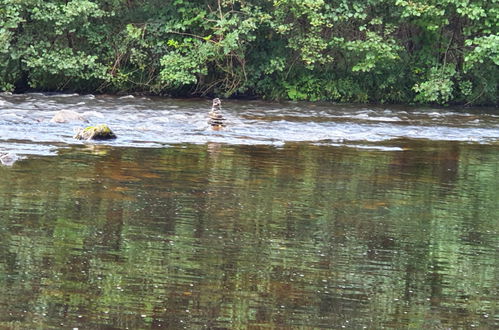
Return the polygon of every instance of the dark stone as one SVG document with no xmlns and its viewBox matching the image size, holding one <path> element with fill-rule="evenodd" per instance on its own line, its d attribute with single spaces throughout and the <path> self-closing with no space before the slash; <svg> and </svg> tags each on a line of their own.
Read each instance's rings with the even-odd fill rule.
<svg viewBox="0 0 499 330">
<path fill-rule="evenodd" d="M 208 122 L 210 126 L 214 129 L 220 129 L 226 126 L 225 121 L 226 123 L 226 120 L 221 113 L 221 101 L 219 98 L 215 98 L 214 100 L 213 98 L 213 103 L 211 111 L 209 113 L 209 118 Z"/>
</svg>

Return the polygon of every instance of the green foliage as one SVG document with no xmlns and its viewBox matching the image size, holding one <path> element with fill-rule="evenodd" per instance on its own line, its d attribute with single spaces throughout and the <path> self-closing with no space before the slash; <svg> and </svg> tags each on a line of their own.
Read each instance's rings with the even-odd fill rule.
<svg viewBox="0 0 499 330">
<path fill-rule="evenodd" d="M 499 7 L 494 0 L 435 0 L 430 2 L 423 0 L 305 0 L 259 0 L 251 2 L 232 0 L 196 2 L 180 0 L 168 2 L 157 0 L 148 1 L 34 0 L 0 0 L 0 90 L 32 89 L 198 95 L 215 94 L 228 97 L 244 95 L 275 99 L 279 98 L 352 102 L 400 102 L 497 104 L 498 48 L 499 42 L 498 27 Z"/>
<path fill-rule="evenodd" d="M 29 83 L 31 87 L 38 87 L 42 88 L 47 87 L 57 88 L 59 86 L 46 86 L 52 82 L 47 76 L 52 77 L 78 77 L 79 79 L 88 80 L 92 78 L 101 78 L 105 77 L 105 72 L 106 68 L 98 63 L 98 57 L 95 55 L 89 55 L 81 51 L 75 51 L 69 48 L 63 48 L 51 50 L 41 47 L 36 47 L 40 44 L 30 45 L 27 54 L 31 55 L 24 60 L 27 68 L 33 72 Z"/>
<path fill-rule="evenodd" d="M 488 35 L 490 36 L 479 37 L 472 39 L 466 40 L 465 45 L 468 46 L 472 46 L 471 51 L 468 52 L 464 59 L 466 65 L 465 70 L 467 71 L 471 69 L 475 66 L 482 64 L 487 61 L 492 62 L 495 66 L 499 66 L 499 35 Z"/>
<path fill-rule="evenodd" d="M 420 83 L 416 84 L 413 88 L 418 94 L 415 99 L 422 102 L 447 103 L 451 99 L 454 88 L 454 83 L 452 78 L 455 76 L 456 72 L 453 66 L 439 68 L 435 67 L 430 69 L 427 79 Z"/>
<path fill-rule="evenodd" d="M 161 58 L 162 69 L 160 73 L 160 78 L 166 83 L 172 86 L 176 87 L 184 85 L 193 84 L 197 82 L 199 76 L 208 74 L 207 63 L 208 58 L 213 54 L 213 47 L 207 43 L 197 42 L 193 40 L 197 45 L 194 47 L 189 47 L 187 52 L 183 51 L 174 50 L 167 54 Z M 176 48 L 180 46 L 175 46 Z"/>
<path fill-rule="evenodd" d="M 345 43 L 346 49 L 353 54 L 361 54 L 361 60 L 350 69 L 353 71 L 357 71 L 368 72 L 374 69 L 378 65 L 384 61 L 396 60 L 399 58 L 398 53 L 400 47 L 396 45 L 395 40 L 391 39 L 384 41 L 382 37 L 374 32 L 368 31 L 366 33 L 366 40 L 360 40 L 350 41 Z"/>
</svg>

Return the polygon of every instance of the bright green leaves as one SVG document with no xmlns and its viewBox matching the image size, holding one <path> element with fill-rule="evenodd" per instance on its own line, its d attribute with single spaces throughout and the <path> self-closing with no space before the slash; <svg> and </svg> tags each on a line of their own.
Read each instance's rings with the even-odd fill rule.
<svg viewBox="0 0 499 330">
<path fill-rule="evenodd" d="M 21 6 L 18 1 L 12 0 L 0 0 L 0 91 L 11 91 L 15 88 L 13 82 L 18 72 L 8 65 L 13 61 L 17 59 L 19 55 L 18 51 L 12 47 L 12 43 L 15 42 L 16 35 L 15 31 L 24 20 L 20 12 Z"/>
<path fill-rule="evenodd" d="M 470 52 L 464 57 L 465 65 L 466 72 L 475 66 L 483 63 L 486 61 L 491 61 L 494 65 L 499 66 L 499 35 L 496 34 L 467 40 L 466 42 L 466 46 L 474 46 Z"/>
<path fill-rule="evenodd" d="M 57 77 L 64 77 L 68 80 L 71 77 L 77 77 L 84 80 L 97 79 L 105 79 L 106 67 L 98 63 L 98 56 L 94 55 L 89 55 L 80 51 L 75 51 L 69 48 L 53 49 L 46 49 L 43 44 L 36 44 L 29 47 L 27 54 L 31 56 L 26 56 L 24 62 L 32 72 L 30 83 L 31 87 L 43 88 L 47 84 L 46 75 Z M 62 88 L 64 84 L 68 81 L 63 78 L 58 84 L 52 87 L 58 88 Z"/>
<path fill-rule="evenodd" d="M 53 2 L 49 1 L 35 1 L 36 4 L 30 11 L 31 18 L 35 20 L 50 23 L 55 29 L 56 34 L 61 34 L 67 32 L 74 32 L 82 26 L 88 26 L 90 18 L 98 18 L 106 16 L 106 12 L 102 11 L 96 3 L 86 0 L 74 0 L 66 3 Z"/>
<path fill-rule="evenodd" d="M 333 61 L 333 57 L 329 54 L 325 53 L 328 47 L 328 41 L 311 32 L 308 38 L 290 38 L 289 41 L 288 46 L 294 50 L 299 52 L 301 61 L 305 64 L 308 69 L 313 69 L 315 64 L 324 64 L 329 63 Z"/>
<path fill-rule="evenodd" d="M 402 17 L 410 17 L 433 16 L 444 16 L 444 11 L 440 9 L 436 6 L 427 1 L 417 0 L 416 1 L 412 0 L 396 0 L 395 5 L 403 8 Z"/>
<path fill-rule="evenodd" d="M 161 63 L 163 68 L 160 73 L 160 77 L 162 81 L 169 85 L 176 87 L 184 85 L 193 84 L 197 83 L 197 74 L 207 73 L 206 67 L 203 68 L 204 63 L 200 63 L 196 61 L 190 56 L 185 56 L 177 52 L 173 52 L 161 58 Z"/>
<path fill-rule="evenodd" d="M 350 41 L 345 43 L 345 48 L 354 54 L 361 57 L 361 60 L 352 67 L 352 71 L 357 71 L 368 72 L 374 69 L 376 65 L 383 64 L 387 61 L 397 60 L 399 58 L 398 53 L 402 48 L 396 44 L 395 40 L 390 38 L 385 40 L 379 35 L 374 32 L 368 31 L 367 30 L 365 40 L 360 40 Z"/>
<path fill-rule="evenodd" d="M 262 21 L 269 18 L 258 9 L 249 5 L 240 7 L 237 11 L 232 9 L 233 3 L 228 1 L 225 5 L 207 12 L 201 16 L 196 12 L 183 12 L 182 14 L 188 23 L 194 22 L 185 15 L 190 14 L 196 22 L 200 18 L 202 22 L 197 23 L 196 27 L 188 30 L 178 28 L 176 18 L 164 25 L 171 27 L 165 29 L 170 35 L 167 52 L 161 59 L 161 65 L 160 80 L 167 86 L 178 88 L 184 85 L 191 85 L 196 86 L 197 91 L 202 94 L 216 92 L 217 94 L 229 96 L 236 92 L 244 91 L 248 79 L 246 69 L 246 52 L 250 44 L 256 40 L 255 32 L 258 28 L 258 24 Z M 204 87 L 202 83 L 208 83 Z"/>
<path fill-rule="evenodd" d="M 20 14 L 20 5 L 18 1 L 12 0 L 2 0 L 1 2 L 2 6 L 0 6 L 0 33 L 4 33 L 8 30 L 17 28 L 19 24 L 25 20 Z"/>
<path fill-rule="evenodd" d="M 200 41 L 192 40 L 191 45 L 186 51 L 181 51 L 175 50 L 162 57 L 161 61 L 162 69 L 160 73 L 160 79 L 165 83 L 170 86 L 178 88 L 184 85 L 196 84 L 200 76 L 208 74 L 207 62 L 214 54 L 214 46 Z"/>
<path fill-rule="evenodd" d="M 404 54 L 413 73 L 411 78 L 415 81 L 411 89 L 416 92 L 415 101 L 426 103 L 471 102 L 497 102 L 497 78 L 497 67 L 498 63 L 497 34 L 499 11 L 497 0 L 434 0 L 430 1 L 420 0 L 396 0 L 395 4 L 401 11 L 401 15 L 404 19 L 397 24 L 400 32 L 406 31 L 413 35 L 406 42 L 406 48 L 411 51 Z"/>
<path fill-rule="evenodd" d="M 452 78 L 456 75 L 456 71 L 453 65 L 442 67 L 435 67 L 431 68 L 426 78 L 426 80 L 414 85 L 413 89 L 418 93 L 415 100 L 425 103 L 442 103 L 444 104 L 451 100 L 454 89 L 454 82 Z"/>
<path fill-rule="evenodd" d="M 144 36 L 145 32 L 145 26 L 142 26 L 140 27 L 133 24 L 127 24 L 125 28 L 126 30 L 127 35 L 130 39 L 137 40 L 142 40 Z"/>
<path fill-rule="evenodd" d="M 481 6 L 480 4 L 476 3 L 470 3 L 467 1 L 462 1 L 461 3 L 457 5 L 456 11 L 457 13 L 470 19 L 471 20 L 478 20 L 483 18 L 487 16 L 486 13 L 486 9 Z"/>
<path fill-rule="evenodd" d="M 100 44 L 102 39 L 97 32 L 93 38 L 94 23 L 105 17 L 110 17 L 111 13 L 102 10 L 96 2 L 87 0 L 60 1 L 24 0 L 1 0 L 2 4 L 0 12 L 0 54 L 4 52 L 2 63 L 0 69 L 4 73 L 0 77 L 0 85 L 4 79 L 12 86 L 18 84 L 24 87 L 33 87 L 45 89 L 59 89 L 79 82 L 104 79 L 107 68 L 101 61 L 103 52 L 89 44 L 89 40 L 96 40 L 95 44 Z M 4 10 L 3 4 L 8 4 Z"/>
<path fill-rule="evenodd" d="M 312 69 L 316 66 L 332 62 L 333 58 L 329 52 L 328 46 L 329 42 L 328 38 L 324 38 L 324 34 L 329 34 L 334 22 L 327 16 L 332 14 L 329 9 L 327 11 L 325 2 L 321 0 L 317 0 L 297 1 L 291 0 L 285 1 L 274 2 L 275 8 L 273 18 L 269 23 L 270 27 L 278 34 L 282 35 L 287 40 L 289 48 L 297 53 L 300 59 L 308 69 Z"/>
<path fill-rule="evenodd" d="M 464 57 L 463 73 L 472 78 L 474 91 L 462 95 L 469 96 L 464 99 L 470 99 L 473 101 L 482 97 L 489 97 L 492 103 L 498 103 L 499 65 L 499 35 L 495 34 L 466 40 L 467 51 Z M 462 92 L 471 90 L 471 88 L 464 88 Z"/>
</svg>

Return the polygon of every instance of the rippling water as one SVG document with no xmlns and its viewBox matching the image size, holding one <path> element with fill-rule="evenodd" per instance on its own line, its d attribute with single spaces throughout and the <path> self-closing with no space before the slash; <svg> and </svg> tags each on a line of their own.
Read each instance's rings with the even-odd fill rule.
<svg viewBox="0 0 499 330">
<path fill-rule="evenodd" d="M 106 123 L 117 133 L 119 139 L 108 144 L 115 146 L 142 147 L 158 147 L 181 143 L 205 143 L 212 142 L 232 144 L 255 145 L 259 144 L 281 146 L 288 142 L 307 142 L 325 145 L 378 146 L 387 146 L 395 139 L 427 139 L 435 141 L 458 141 L 482 143 L 496 143 L 499 139 L 499 114 L 495 111 L 486 112 L 481 109 L 452 110 L 411 108 L 342 106 L 321 104 L 246 102 L 225 101 L 223 105 L 223 112 L 229 121 L 227 130 L 213 132 L 207 126 L 207 113 L 211 107 L 208 100 L 180 100 L 101 96 L 68 94 L 57 94 L 53 95 L 33 94 L 14 95 L 2 94 L 0 98 L 0 152 L 13 150 L 25 154 L 54 154 L 59 147 L 81 143 L 73 139 L 74 128 L 81 126 L 76 123 L 59 124 L 49 121 L 58 110 L 72 110 L 80 113 L 93 124 Z"/>
<path fill-rule="evenodd" d="M 435 109 L 340 106 L 298 103 L 224 102 L 223 111 L 230 123 L 226 131 L 210 131 L 205 123 L 210 101 L 29 94 L 0 96 L 0 153 L 13 152 L 23 157 L 11 166 L 0 166 L 0 328 L 14 329 L 89 328 L 133 329 L 154 328 L 244 328 L 457 329 L 499 327 L 499 187 L 499 118 L 494 109 Z M 107 122 L 120 138 L 112 142 L 84 143 L 72 139 L 73 129 L 83 123 L 57 124 L 49 122 L 56 111 L 67 108 L 84 114 L 91 123 Z"/>
</svg>

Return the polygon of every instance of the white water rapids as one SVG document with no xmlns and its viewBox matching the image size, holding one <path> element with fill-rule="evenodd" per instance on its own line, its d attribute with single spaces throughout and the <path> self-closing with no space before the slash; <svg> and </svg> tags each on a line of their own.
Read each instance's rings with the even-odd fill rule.
<svg viewBox="0 0 499 330">
<path fill-rule="evenodd" d="M 74 128 L 103 123 L 109 125 L 119 138 L 113 141 L 96 143 L 115 146 L 134 147 L 166 147 L 174 144 L 193 143 L 197 144 L 212 143 L 253 145 L 258 144 L 281 146 L 287 143 L 305 142 L 314 144 L 368 148 L 378 148 L 384 150 L 401 150 L 394 141 L 418 139 L 437 141 L 459 141 L 468 143 L 495 144 L 499 143 L 499 109 L 470 108 L 466 109 L 352 105 L 343 105 L 293 102 L 277 103 L 258 101 L 223 101 L 222 112 L 228 121 L 227 128 L 221 131 L 212 131 L 206 121 L 212 102 L 208 99 L 181 99 L 101 96 L 70 94 L 5 94 L 0 94 L 0 154 L 15 153 L 19 155 L 54 155 L 59 148 L 86 143 L 73 139 Z M 84 116 L 90 123 L 54 123 L 49 120 L 60 110 L 73 110 Z"/>
</svg>

